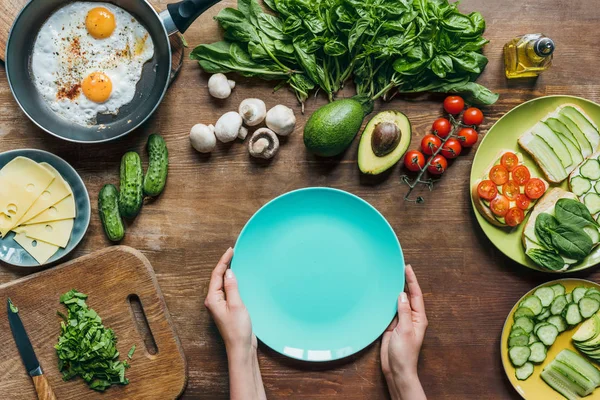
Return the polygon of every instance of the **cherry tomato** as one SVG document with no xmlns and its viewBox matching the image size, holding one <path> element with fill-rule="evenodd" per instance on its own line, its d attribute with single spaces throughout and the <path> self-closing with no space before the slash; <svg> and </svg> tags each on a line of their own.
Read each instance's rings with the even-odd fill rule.
<svg viewBox="0 0 600 400">
<path fill-rule="evenodd" d="M 531 202 L 530 198 L 526 195 L 524 194 L 518 194 L 515 200 L 517 207 L 523 210 L 527 210 Z"/>
<path fill-rule="evenodd" d="M 500 186 L 504 184 L 508 181 L 509 177 L 509 173 L 506 168 L 501 165 L 496 165 L 490 169 L 489 177 L 495 184 Z"/>
<path fill-rule="evenodd" d="M 463 115 L 463 120 L 464 124 L 468 125 L 472 125 L 479 126 L 483 121 L 484 117 L 482 111 L 477 108 L 471 107 L 466 110 Z"/>
<path fill-rule="evenodd" d="M 457 139 L 453 138 L 449 138 L 444 144 L 441 151 L 441 154 L 445 157 L 449 159 L 453 159 L 459 156 L 462 150 L 462 147 L 460 143 Z"/>
<path fill-rule="evenodd" d="M 518 184 L 514 181 L 510 180 L 503 185 L 502 186 L 502 193 L 511 201 L 516 199 L 516 198 L 520 193 L 520 188 Z"/>
<path fill-rule="evenodd" d="M 510 202 L 506 197 L 502 195 L 497 195 L 490 203 L 490 208 L 493 214 L 500 217 L 504 217 L 508 211 L 510 206 Z"/>
<path fill-rule="evenodd" d="M 459 140 L 461 141 L 462 147 L 471 147 L 477 142 L 478 138 L 477 130 L 476 132 L 473 128 L 463 128 L 458 132 Z"/>
<path fill-rule="evenodd" d="M 404 164 L 407 169 L 411 171 L 416 172 L 421 171 L 425 164 L 425 159 L 424 154 L 417 150 L 412 150 L 407 152 L 404 159 Z"/>
<path fill-rule="evenodd" d="M 530 180 L 531 176 L 529 170 L 526 166 L 522 165 L 515 167 L 512 171 L 512 177 L 515 182 L 519 185 L 522 186 L 524 185 Z"/>
<path fill-rule="evenodd" d="M 519 208 L 515 207 L 513 207 L 508 210 L 504 217 L 505 219 L 506 224 L 511 227 L 514 227 L 518 225 L 522 222 L 523 222 L 525 216 L 523 210 Z"/>
<path fill-rule="evenodd" d="M 431 155 L 441 146 L 441 142 L 440 138 L 436 136 L 431 134 L 428 134 L 423 137 L 421 144 L 421 148 L 423 153 L 427 155 Z"/>
<path fill-rule="evenodd" d="M 484 180 L 479 183 L 477 190 L 479 197 L 485 200 L 490 201 L 496 197 L 498 193 L 497 186 L 490 180 Z"/>
<path fill-rule="evenodd" d="M 431 159 L 430 157 L 430 164 L 428 167 L 428 172 L 431 174 L 436 175 L 440 175 L 447 169 L 448 165 L 447 159 L 443 157 L 444 156 L 438 154 L 434 157 Z"/>
<path fill-rule="evenodd" d="M 449 114 L 456 115 L 460 113 L 464 108 L 464 100 L 459 96 L 449 96 L 444 100 L 443 104 L 445 111 Z"/>
<path fill-rule="evenodd" d="M 507 152 L 502 155 L 501 160 L 501 165 L 503 165 L 508 171 L 512 171 L 517 165 L 518 167 L 519 161 L 518 157 L 515 153 L 509 152 Z"/>
<path fill-rule="evenodd" d="M 434 121 L 434 122 L 432 126 L 432 130 L 434 134 L 435 134 L 441 138 L 446 138 L 450 133 L 451 129 L 451 125 L 448 119 L 444 118 L 439 118 Z"/>
<path fill-rule="evenodd" d="M 537 178 L 532 178 L 525 184 L 525 193 L 530 199 L 534 200 L 539 198 L 546 192 L 546 187 L 544 183 L 541 179 Z"/>
</svg>

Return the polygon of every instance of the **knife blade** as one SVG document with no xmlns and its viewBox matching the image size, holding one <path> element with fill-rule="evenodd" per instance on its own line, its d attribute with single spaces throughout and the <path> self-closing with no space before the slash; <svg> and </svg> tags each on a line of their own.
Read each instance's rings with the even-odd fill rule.
<svg viewBox="0 0 600 400">
<path fill-rule="evenodd" d="M 18 308 L 12 302 L 9 297 L 7 300 L 7 313 L 10 327 L 19 353 L 26 369 L 29 375 L 33 380 L 37 395 L 39 400 L 56 400 L 55 395 L 46 378 L 44 375 L 29 338 L 18 313 Z"/>
</svg>

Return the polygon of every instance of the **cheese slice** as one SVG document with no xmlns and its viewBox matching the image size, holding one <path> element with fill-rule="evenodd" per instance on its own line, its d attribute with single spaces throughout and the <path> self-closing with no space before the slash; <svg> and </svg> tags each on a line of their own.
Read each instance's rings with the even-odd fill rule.
<svg viewBox="0 0 600 400">
<path fill-rule="evenodd" d="M 55 179 L 34 203 L 16 225 L 17 226 L 25 224 L 31 219 L 68 196 L 72 193 L 70 186 L 62 177 L 59 172 L 50 165 L 46 163 L 41 163 L 39 164 L 52 173 Z"/>
<path fill-rule="evenodd" d="M 30 225 L 24 225 L 13 229 L 17 233 L 24 233 L 28 238 L 39 240 L 64 248 L 66 247 L 70 239 L 74 223 L 74 219 L 70 219 L 66 220 L 62 220 Z"/>
<path fill-rule="evenodd" d="M 46 210 L 39 214 L 25 223 L 29 224 L 36 224 L 40 223 L 67 219 L 76 218 L 76 207 L 74 197 L 73 195 L 69 195 L 61 201 L 50 207 Z"/>
<path fill-rule="evenodd" d="M 45 168 L 34 161 L 24 157 L 17 157 L 0 170 L 0 237 L 4 237 L 16 224 L 25 214 L 30 207 L 51 183 L 55 179 L 53 174 Z"/>
<path fill-rule="evenodd" d="M 42 241 L 38 241 L 34 239 L 29 238 L 24 234 L 19 233 L 15 235 L 14 240 L 30 254 L 39 264 L 43 264 L 47 262 L 59 249 L 59 247 Z"/>
</svg>

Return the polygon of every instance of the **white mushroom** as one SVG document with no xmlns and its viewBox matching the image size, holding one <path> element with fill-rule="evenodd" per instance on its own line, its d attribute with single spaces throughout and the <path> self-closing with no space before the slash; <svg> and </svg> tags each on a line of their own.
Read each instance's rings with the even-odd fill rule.
<svg viewBox="0 0 600 400">
<path fill-rule="evenodd" d="M 210 95 L 216 98 L 220 99 L 224 99 L 229 97 L 233 88 L 235 87 L 235 81 L 226 79 L 228 78 L 222 73 L 212 74 L 208 81 L 208 88 Z"/>
<path fill-rule="evenodd" d="M 242 117 L 238 113 L 234 111 L 230 111 L 222 115 L 216 123 L 214 132 L 218 140 L 224 143 L 232 141 L 239 137 L 243 128 L 245 130 L 242 125 Z"/>
<path fill-rule="evenodd" d="M 190 139 L 192 147 L 196 150 L 202 153 L 209 153 L 215 149 L 216 145 L 216 138 L 214 132 L 214 127 L 212 124 L 208 126 L 204 124 L 196 124 L 191 128 L 190 135 Z"/>
<path fill-rule="evenodd" d="M 248 134 L 248 130 L 246 127 L 242 126 L 239 131 L 238 134 L 238 138 L 242 140 L 242 142 L 246 138 Z"/>
<path fill-rule="evenodd" d="M 286 136 L 293 132 L 295 127 L 296 119 L 293 110 L 283 105 L 276 105 L 267 112 L 266 117 L 266 124 L 268 128 L 269 128 L 279 135 Z"/>
<path fill-rule="evenodd" d="M 263 100 L 253 98 L 249 98 L 244 100 L 240 103 L 239 109 L 239 113 L 247 126 L 255 126 L 261 123 L 265 119 L 266 113 L 266 106 Z"/>
<path fill-rule="evenodd" d="M 260 128 L 253 133 L 248 143 L 248 147 L 250 155 L 257 158 L 270 159 L 276 154 L 279 148 L 279 141 L 276 134 L 271 130 L 267 128 Z"/>
</svg>

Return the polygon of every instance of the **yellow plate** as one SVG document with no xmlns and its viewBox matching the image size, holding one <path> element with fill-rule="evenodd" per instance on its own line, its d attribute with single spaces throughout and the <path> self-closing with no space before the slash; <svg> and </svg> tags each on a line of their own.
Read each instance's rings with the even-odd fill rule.
<svg viewBox="0 0 600 400">
<path fill-rule="evenodd" d="M 560 333 L 555 342 L 548 350 L 546 360 L 540 364 L 534 364 L 534 372 L 526 381 L 519 381 L 515 375 L 515 369 L 510 362 L 508 354 L 508 339 L 514 319 L 513 316 L 516 310 L 525 297 L 532 295 L 534 291 L 540 287 L 551 286 L 555 284 L 562 284 L 568 293 L 578 286 L 594 287 L 600 290 L 600 285 L 590 281 L 581 279 L 559 279 L 541 285 L 533 289 L 523 296 L 515 305 L 510 312 L 504 325 L 501 337 L 501 354 L 503 366 L 509 380 L 517 392 L 526 400 L 564 400 L 565 398 L 545 383 L 540 376 L 541 371 L 556 357 L 559 352 L 565 349 L 569 349 L 581 354 L 572 345 L 571 338 L 578 328 L 579 325 L 572 329 Z M 600 387 L 592 394 L 584 399 L 600 399 Z M 588 359 L 593 364 L 598 368 L 597 364 Z"/>
</svg>

